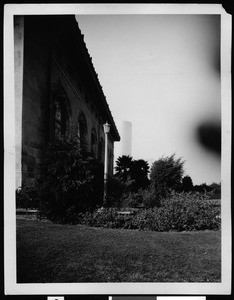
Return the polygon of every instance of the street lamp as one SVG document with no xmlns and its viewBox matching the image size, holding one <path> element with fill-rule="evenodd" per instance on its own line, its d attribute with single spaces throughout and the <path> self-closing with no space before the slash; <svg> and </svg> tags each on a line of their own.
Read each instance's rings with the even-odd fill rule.
<svg viewBox="0 0 234 300">
<path fill-rule="evenodd" d="M 110 123 L 109 125 L 107 121 L 103 126 L 104 127 L 105 139 L 105 152 L 104 169 L 104 191 L 103 202 L 103 206 L 105 206 L 107 198 L 107 185 L 108 169 L 108 134 L 110 130 Z"/>
</svg>

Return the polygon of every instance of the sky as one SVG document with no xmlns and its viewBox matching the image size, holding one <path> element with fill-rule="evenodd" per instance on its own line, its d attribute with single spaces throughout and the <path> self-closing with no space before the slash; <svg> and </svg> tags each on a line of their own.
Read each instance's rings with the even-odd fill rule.
<svg viewBox="0 0 234 300">
<path fill-rule="evenodd" d="M 220 48 L 220 29 L 219 16 L 213 15 L 141 15 L 77 15 L 76 17 L 101 85 L 115 121 L 120 120 L 130 121 L 132 125 L 132 159 L 143 159 L 148 161 L 150 166 L 155 161 L 162 157 L 170 156 L 175 153 L 176 158 L 181 157 L 185 162 L 184 166 L 185 174 L 190 176 L 195 184 L 221 182 L 221 161 L 218 155 L 205 149 L 199 142 L 197 136 L 197 127 L 206 122 L 219 123 L 221 119 L 221 95 L 219 63 Z"/>
</svg>

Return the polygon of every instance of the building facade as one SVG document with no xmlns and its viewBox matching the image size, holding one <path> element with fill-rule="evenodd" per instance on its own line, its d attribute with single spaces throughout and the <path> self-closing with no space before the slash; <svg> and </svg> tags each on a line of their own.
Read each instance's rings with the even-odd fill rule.
<svg viewBox="0 0 234 300">
<path fill-rule="evenodd" d="M 15 84 L 16 146 L 16 187 L 33 180 L 40 174 L 39 166 L 43 152 L 54 137 L 62 137 L 66 139 L 78 139 L 81 148 L 93 154 L 100 162 L 104 162 L 104 143 L 105 139 L 103 125 L 106 121 L 112 126 L 108 135 L 108 172 L 113 175 L 113 164 L 114 142 L 119 141 L 120 137 L 95 70 L 76 20 L 74 16 L 43 16 L 15 16 L 14 23 Z"/>
</svg>

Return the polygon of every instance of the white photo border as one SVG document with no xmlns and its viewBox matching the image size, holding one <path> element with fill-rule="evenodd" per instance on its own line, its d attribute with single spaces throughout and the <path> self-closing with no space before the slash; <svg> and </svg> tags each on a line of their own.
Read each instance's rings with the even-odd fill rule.
<svg viewBox="0 0 234 300">
<path fill-rule="evenodd" d="M 4 246 L 5 254 L 4 259 L 5 295 L 37 295 L 42 294 L 51 295 L 58 294 L 62 295 L 69 294 L 115 295 L 122 294 L 139 295 L 143 294 L 160 295 L 184 294 L 188 295 L 231 294 L 231 16 L 218 4 L 7 4 L 4 8 Z M 16 284 L 16 227 L 15 204 L 15 147 L 14 70 L 14 52 L 13 19 L 14 15 L 30 15 L 59 14 L 63 15 L 88 14 L 154 14 L 194 14 L 221 15 L 221 88 L 222 110 L 222 154 L 221 158 L 222 206 L 222 283 L 59 283 L 37 284 Z"/>
</svg>

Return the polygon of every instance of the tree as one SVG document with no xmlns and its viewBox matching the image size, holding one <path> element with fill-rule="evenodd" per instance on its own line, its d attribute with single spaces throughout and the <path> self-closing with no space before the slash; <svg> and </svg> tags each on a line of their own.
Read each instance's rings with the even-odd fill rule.
<svg viewBox="0 0 234 300">
<path fill-rule="evenodd" d="M 142 159 L 138 159 L 140 160 L 133 160 L 130 169 L 130 176 L 132 181 L 132 191 L 137 191 L 140 189 L 144 189 L 148 186 L 149 182 L 148 175 L 149 171 L 149 167 L 148 162 Z"/>
<path fill-rule="evenodd" d="M 213 189 L 212 190 L 212 191 L 216 191 L 221 192 L 221 183 L 216 183 L 214 182 L 208 186 Z"/>
<path fill-rule="evenodd" d="M 159 199 L 164 198 L 170 194 L 170 190 L 173 190 L 178 191 L 180 188 L 182 183 L 182 179 L 184 172 L 183 165 L 184 167 L 184 160 L 183 162 L 181 158 L 176 159 L 174 154 L 168 157 L 163 157 L 158 160 L 154 162 L 151 168 L 150 176 L 151 184 L 154 190 L 154 192 Z"/>
<path fill-rule="evenodd" d="M 130 169 L 133 161 L 131 156 L 127 155 L 119 156 L 116 162 L 116 168 L 115 166 L 116 171 L 115 175 L 122 183 L 126 183 L 130 175 Z"/>
<path fill-rule="evenodd" d="M 185 176 L 184 178 L 183 176 L 182 183 L 182 189 L 184 192 L 188 192 L 193 190 L 193 184 L 192 180 L 190 176 Z"/>
<path fill-rule="evenodd" d="M 149 171 L 149 167 L 148 162 L 142 159 L 137 160 L 133 160 L 131 156 L 128 156 L 124 155 L 120 157 L 119 156 L 116 162 L 116 170 L 115 177 L 119 179 L 125 186 L 125 190 L 131 192 L 135 192 L 139 190 L 140 189 L 144 189 L 148 186 L 149 182 L 148 175 Z"/>
<path fill-rule="evenodd" d="M 199 185 L 195 185 L 194 187 L 194 191 L 196 191 L 200 193 L 204 193 L 211 192 L 212 190 L 212 188 L 205 183 L 203 183 Z"/>
<path fill-rule="evenodd" d="M 218 183 L 213 182 L 213 183 L 208 186 L 213 190 L 211 190 L 212 196 L 210 196 L 214 199 L 221 199 L 221 183 L 218 184 Z"/>
</svg>

